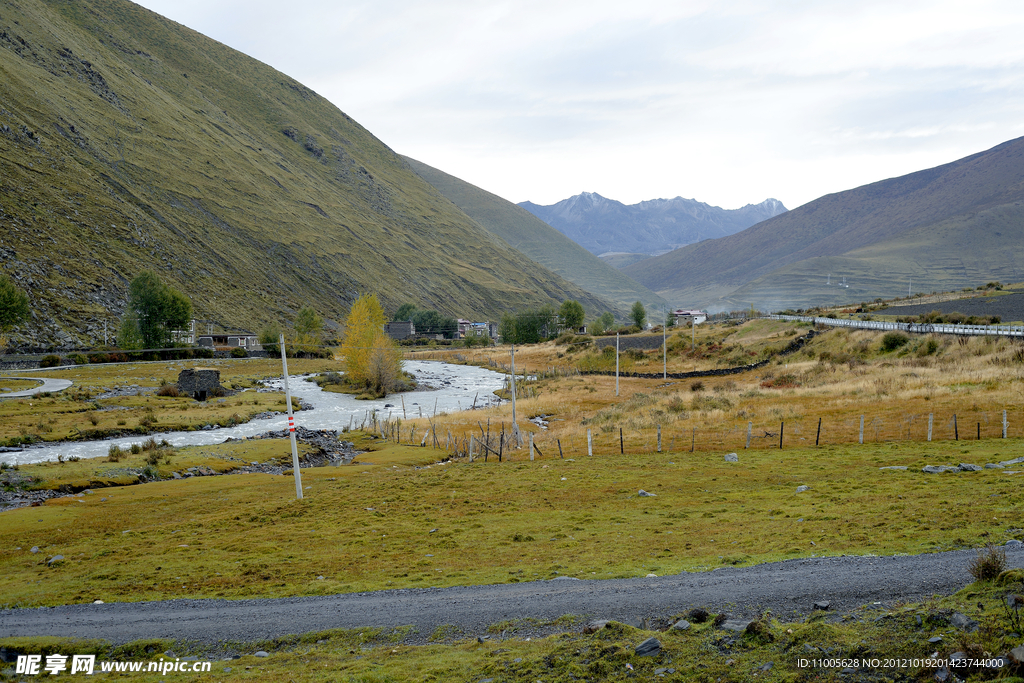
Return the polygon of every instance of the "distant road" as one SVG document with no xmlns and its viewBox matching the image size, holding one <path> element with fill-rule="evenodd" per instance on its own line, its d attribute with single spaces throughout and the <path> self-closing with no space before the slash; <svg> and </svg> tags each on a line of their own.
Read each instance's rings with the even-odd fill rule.
<svg viewBox="0 0 1024 683">
<path fill-rule="evenodd" d="M 32 389 L 14 392 L 4 393 L 0 393 L 0 399 L 9 398 L 28 397 L 45 392 L 57 392 L 69 388 L 73 384 L 72 380 L 32 377 L 26 377 L 4 376 L 3 379 L 11 379 L 37 381 L 42 383 L 41 386 Z"/>
<path fill-rule="evenodd" d="M 409 589 L 313 597 L 227 601 L 182 599 L 161 602 L 70 605 L 52 608 L 0 610 L 0 638 L 24 636 L 60 636 L 106 639 L 115 643 L 154 638 L 190 640 L 211 644 L 224 640 L 247 642 L 335 628 L 415 626 L 406 642 L 424 642 L 439 625 L 453 625 L 468 637 L 485 634 L 489 625 L 512 619 L 552 620 L 569 613 L 639 625 L 646 620 L 664 620 L 695 607 L 752 618 L 768 608 L 779 619 L 801 618 L 811 612 L 815 601 L 829 600 L 831 611 L 843 612 L 874 602 L 917 601 L 954 593 L 972 581 L 967 566 L 976 555 L 972 550 L 910 556 L 857 556 L 802 559 L 740 568 L 723 568 L 713 572 L 618 580 L 576 580 L 568 578 L 526 583 L 423 589 Z M 1006 551 L 1009 567 L 1024 567 L 1024 551 L 1018 545 Z"/>
</svg>

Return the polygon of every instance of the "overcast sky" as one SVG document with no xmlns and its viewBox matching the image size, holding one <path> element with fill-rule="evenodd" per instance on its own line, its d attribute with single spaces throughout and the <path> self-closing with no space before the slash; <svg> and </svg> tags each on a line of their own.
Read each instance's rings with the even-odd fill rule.
<svg viewBox="0 0 1024 683">
<path fill-rule="evenodd" d="M 435 0 L 144 0 L 140 4 L 265 62 L 316 90 L 394 149 L 511 200 L 549 204 L 586 190 L 628 203 L 654 198 L 684 196 L 729 209 L 775 197 L 791 209 L 822 195 L 948 162 L 1024 134 L 1024 4 L 1018 1 L 754 0 L 650 2 L 646 0 L 506 2 Z"/>
</svg>

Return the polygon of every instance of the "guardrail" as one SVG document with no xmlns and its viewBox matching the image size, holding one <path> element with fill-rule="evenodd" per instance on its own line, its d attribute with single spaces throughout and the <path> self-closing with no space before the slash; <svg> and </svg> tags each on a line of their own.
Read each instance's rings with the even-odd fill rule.
<svg viewBox="0 0 1024 683">
<path fill-rule="evenodd" d="M 786 315 L 768 315 L 768 319 L 792 321 L 809 322 L 816 324 L 863 329 L 886 330 L 895 330 L 920 334 L 950 334 L 972 336 L 991 336 L 1024 337 L 1024 326 L 1000 325 L 973 325 L 922 323 L 908 323 L 822 317 Z"/>
</svg>

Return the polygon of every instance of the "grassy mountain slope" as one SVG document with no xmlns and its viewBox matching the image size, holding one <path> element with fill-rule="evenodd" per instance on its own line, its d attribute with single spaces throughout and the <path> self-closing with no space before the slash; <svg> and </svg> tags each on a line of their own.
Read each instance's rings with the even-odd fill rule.
<svg viewBox="0 0 1024 683">
<path fill-rule="evenodd" d="M 591 253 L 536 217 L 526 210 L 493 194 L 416 160 L 405 157 L 415 172 L 483 227 L 529 257 L 570 281 L 593 293 L 627 307 L 638 299 L 646 305 L 661 307 L 668 305 L 662 298 L 605 263 Z"/>
<path fill-rule="evenodd" d="M 124 0 L 26 0 L 0 4 L 0 265 L 29 291 L 37 319 L 21 331 L 33 339 L 66 342 L 102 339 L 103 322 L 113 325 L 123 308 L 127 282 L 146 267 L 191 297 L 199 317 L 253 329 L 270 320 L 289 321 L 299 307 L 310 303 L 329 318 L 343 317 L 355 296 L 375 290 L 389 309 L 407 300 L 466 317 L 492 317 L 503 310 L 575 298 L 598 310 L 605 303 L 533 262 L 475 224 L 415 173 L 383 143 L 316 93 L 270 67 Z"/>
<path fill-rule="evenodd" d="M 1013 253 L 1021 241 L 1024 218 L 1024 137 L 942 166 L 826 196 L 728 237 L 703 242 L 624 268 L 626 273 L 662 294 L 689 297 L 718 309 L 737 305 L 792 306 L 893 296 L 905 291 L 911 277 L 914 291 L 954 288 L 993 279 L 1019 279 Z M 841 290 L 825 284 L 829 273 L 835 278 L 845 276 L 851 288 Z"/>
</svg>

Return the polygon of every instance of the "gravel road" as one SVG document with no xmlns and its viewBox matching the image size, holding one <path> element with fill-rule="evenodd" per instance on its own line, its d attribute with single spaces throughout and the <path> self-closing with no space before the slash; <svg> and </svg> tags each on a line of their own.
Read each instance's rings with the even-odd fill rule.
<svg viewBox="0 0 1024 683">
<path fill-rule="evenodd" d="M 918 601 L 938 594 L 949 595 L 971 582 L 967 564 L 976 556 L 973 550 L 910 556 L 856 556 L 802 559 L 742 568 L 723 568 L 712 572 L 617 580 L 578 580 L 566 578 L 526 583 L 426 589 L 411 589 L 315 597 L 227 601 L 182 599 L 162 602 L 72 605 L 49 608 L 0 610 L 0 638 L 43 635 L 106 639 L 116 644 L 144 638 L 169 638 L 212 644 L 225 640 L 248 642 L 280 636 L 338 628 L 415 626 L 407 642 L 424 642 L 439 625 L 451 624 L 467 635 L 483 635 L 490 624 L 516 619 L 552 620 L 567 613 L 614 620 L 638 626 L 658 624 L 693 607 L 751 617 L 768 608 L 781 619 L 808 615 L 816 601 L 829 600 L 833 611 L 846 611 L 874 602 Z M 1018 544 L 1006 550 L 1009 567 L 1024 567 L 1024 549 Z"/>
</svg>

